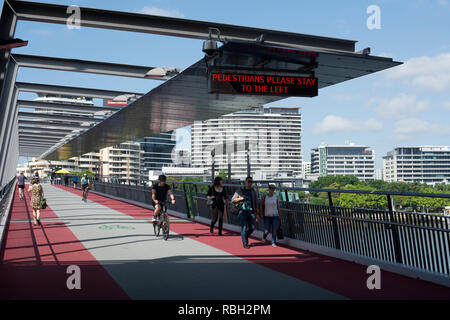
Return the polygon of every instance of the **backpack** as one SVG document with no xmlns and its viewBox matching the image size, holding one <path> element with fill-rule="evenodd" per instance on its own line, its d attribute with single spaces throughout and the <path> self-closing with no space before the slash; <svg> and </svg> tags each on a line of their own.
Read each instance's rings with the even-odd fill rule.
<svg viewBox="0 0 450 320">
<path fill-rule="evenodd" d="M 239 213 L 242 209 L 244 202 L 245 201 L 234 202 L 232 201 L 230 206 L 230 210 L 233 215 L 238 215 Z M 242 192 L 242 189 L 241 190 Z"/>
<path fill-rule="evenodd" d="M 244 201 L 240 201 L 238 202 L 231 202 L 230 210 L 233 215 L 238 215 L 241 210 L 242 210 L 243 202 Z"/>
</svg>

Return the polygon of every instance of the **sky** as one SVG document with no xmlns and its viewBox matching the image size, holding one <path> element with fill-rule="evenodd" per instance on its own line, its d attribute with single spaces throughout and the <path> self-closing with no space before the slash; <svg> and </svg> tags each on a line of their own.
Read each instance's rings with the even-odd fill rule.
<svg viewBox="0 0 450 320">
<path fill-rule="evenodd" d="M 450 0 L 404 0 L 290 1 L 239 1 L 169 0 L 91 1 L 48 1 L 58 4 L 161 15 L 263 28 L 307 34 L 356 40 L 357 51 L 370 46 L 372 55 L 391 57 L 404 65 L 321 89 L 317 98 L 288 98 L 266 106 L 300 107 L 303 115 L 302 151 L 305 161 L 310 160 L 310 150 L 323 143 L 332 144 L 342 144 L 347 141 L 369 146 L 376 152 L 376 168 L 382 167 L 382 156 L 395 147 L 407 145 L 450 145 Z M 89 28 L 74 29 L 70 30 L 64 25 L 19 21 L 15 36 L 29 41 L 28 47 L 13 49 L 17 53 L 31 54 L 151 66 L 170 66 L 184 69 L 202 57 L 202 41 L 190 39 Z M 19 73 L 17 81 L 22 81 L 140 92 L 147 92 L 161 83 L 155 80 L 127 78 L 24 68 Z M 380 29 L 368 29 L 367 21 L 373 13 L 366 10 L 372 5 L 380 7 Z M 190 148 L 189 129 L 178 130 L 178 148 Z M 20 99 L 34 99 L 34 94 L 21 94 Z"/>
</svg>

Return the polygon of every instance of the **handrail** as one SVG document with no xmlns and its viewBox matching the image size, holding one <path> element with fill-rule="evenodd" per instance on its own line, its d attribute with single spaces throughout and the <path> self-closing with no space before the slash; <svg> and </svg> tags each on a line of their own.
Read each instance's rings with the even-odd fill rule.
<svg viewBox="0 0 450 320">
<path fill-rule="evenodd" d="M 411 193 L 389 191 L 347 190 L 280 187 L 281 194 L 285 200 L 280 199 L 280 221 L 284 235 L 288 239 L 300 240 L 315 245 L 373 259 L 419 269 L 428 273 L 438 274 L 450 279 L 450 262 L 446 251 L 450 246 L 450 217 L 435 214 L 395 211 L 389 203 L 393 200 L 391 195 L 441 197 L 441 194 Z M 210 186 L 209 182 L 184 182 L 171 180 L 167 183 L 179 185 L 174 187 L 177 191 L 177 211 L 187 215 L 188 219 L 199 217 L 208 219 L 210 215 L 206 202 L 205 192 L 196 186 Z M 336 206 L 331 199 L 331 192 L 344 193 L 356 193 L 385 195 L 389 208 L 377 209 Z M 142 185 L 138 187 L 132 185 L 108 183 L 98 183 L 100 192 L 123 198 L 146 203 L 150 202 L 149 194 L 151 189 Z M 322 192 L 328 193 L 329 204 L 311 204 L 291 200 L 286 190 L 300 190 Z M 238 218 L 227 210 L 227 220 L 229 224 L 239 226 Z M 224 186 L 237 187 L 242 184 L 227 184 Z M 258 222 L 256 228 L 262 228 L 261 222 Z M 449 198 L 449 194 L 443 194 L 445 198 Z M 260 185 L 255 188 L 260 189 Z"/>
<path fill-rule="evenodd" d="M 279 186 L 278 189 L 280 190 L 284 190 L 303 191 L 340 193 L 360 194 L 381 195 L 411 196 L 421 197 L 438 198 L 450 198 L 450 193 L 421 193 L 407 192 L 389 191 L 385 191 L 357 190 L 335 189 L 327 189 L 307 188 L 291 187 Z M 211 182 L 191 182 L 171 181 L 167 181 L 167 183 L 183 184 L 202 185 L 211 185 Z M 225 187 L 235 187 L 242 186 L 242 184 L 224 184 Z"/>
</svg>

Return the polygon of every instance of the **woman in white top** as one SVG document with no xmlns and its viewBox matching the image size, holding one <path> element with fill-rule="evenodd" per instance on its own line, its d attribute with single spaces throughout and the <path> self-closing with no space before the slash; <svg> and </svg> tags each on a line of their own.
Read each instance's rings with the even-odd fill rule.
<svg viewBox="0 0 450 320">
<path fill-rule="evenodd" d="M 264 221 L 264 232 L 262 241 L 264 244 L 269 233 L 273 234 L 272 235 L 272 246 L 277 248 L 276 242 L 276 238 L 277 232 L 279 225 L 279 204 L 277 196 L 274 193 L 276 188 L 274 184 L 269 184 L 269 191 L 268 195 L 262 197 L 260 204 L 261 209 L 260 212 L 262 213 Z"/>
</svg>

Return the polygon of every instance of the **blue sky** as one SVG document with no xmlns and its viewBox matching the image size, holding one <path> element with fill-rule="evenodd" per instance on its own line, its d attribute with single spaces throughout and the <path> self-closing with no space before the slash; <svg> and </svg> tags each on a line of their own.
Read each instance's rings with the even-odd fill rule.
<svg viewBox="0 0 450 320">
<path fill-rule="evenodd" d="M 392 57 L 406 63 L 402 66 L 320 90 L 318 98 L 290 98 L 271 104 L 275 106 L 301 106 L 303 117 L 303 156 L 308 161 L 310 149 L 322 143 L 339 144 L 349 141 L 373 147 L 377 156 L 377 167 L 381 168 L 381 157 L 398 145 L 450 145 L 450 0 L 420 0 L 404 1 L 400 0 L 294 1 L 183 1 L 179 0 L 85 1 L 50 1 L 53 3 L 164 15 L 325 36 L 357 40 L 357 50 L 371 46 L 372 54 Z M 197 40 L 88 28 L 69 30 L 67 26 L 19 21 L 16 36 L 30 41 L 28 47 L 15 49 L 13 52 L 153 66 L 170 66 L 185 68 L 203 56 L 201 49 L 202 41 Z M 160 83 L 156 81 L 33 69 L 21 69 L 17 81 L 38 81 L 43 83 L 79 86 L 141 92 L 148 92 Z M 381 10 L 381 29 L 368 30 L 366 23 L 369 16 L 365 11 L 369 5 L 378 5 Z M 190 146 L 186 135 L 179 134 L 180 147 Z M 20 98 L 31 99 L 35 97 L 30 94 L 24 94 Z"/>
</svg>

